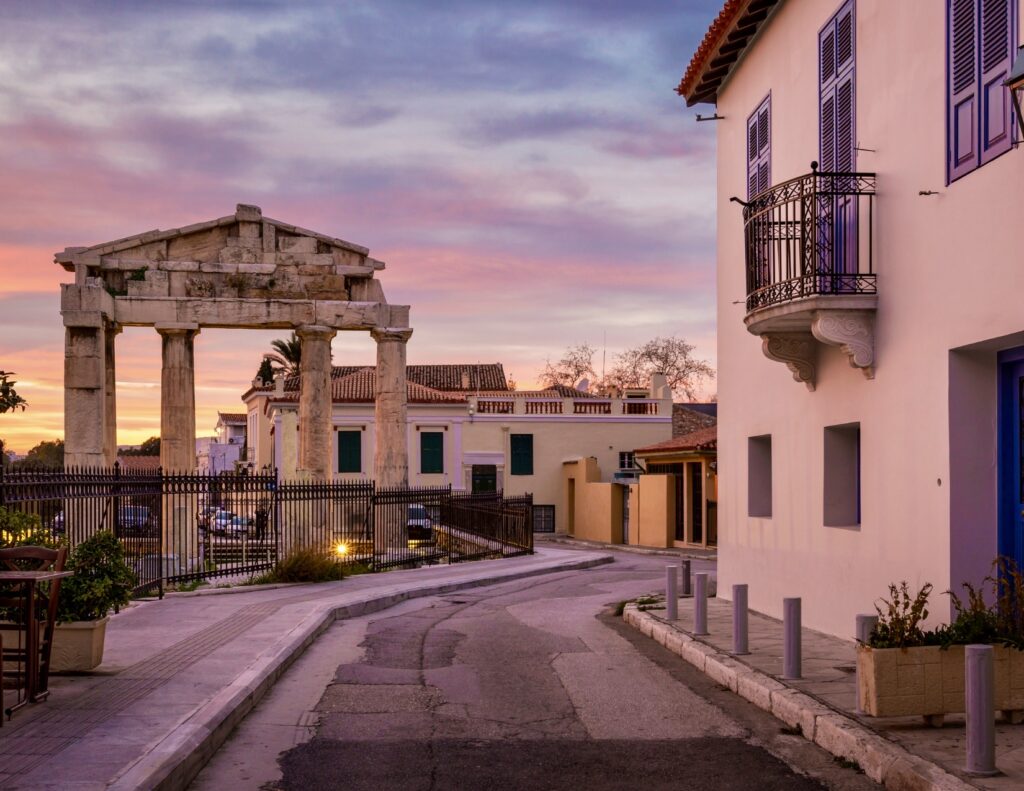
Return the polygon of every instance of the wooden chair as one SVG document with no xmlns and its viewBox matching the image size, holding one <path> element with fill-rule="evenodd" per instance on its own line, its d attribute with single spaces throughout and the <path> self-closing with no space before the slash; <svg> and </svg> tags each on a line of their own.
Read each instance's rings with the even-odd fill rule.
<svg viewBox="0 0 1024 791">
<path fill-rule="evenodd" d="M 33 691 L 27 689 L 27 662 L 38 662 L 37 687 L 33 694 L 47 693 L 51 650 L 61 579 L 56 579 L 43 586 L 34 586 L 34 601 L 29 603 L 36 611 L 37 627 L 42 626 L 36 657 L 29 656 L 26 624 L 22 622 L 0 623 L 0 687 L 2 687 L 4 676 L 15 681 L 19 690 L 24 688 L 27 696 Z M 33 546 L 0 549 L 0 568 L 23 571 L 64 570 L 68 550 L 63 547 L 57 550 Z M 19 611 L 26 607 L 24 587 L 13 584 L 8 586 L 0 585 L 0 609 Z M 8 639 L 6 649 L 2 646 L 4 633 L 17 636 L 14 640 Z M 3 663 L 15 663 L 16 671 L 3 671 Z"/>
</svg>

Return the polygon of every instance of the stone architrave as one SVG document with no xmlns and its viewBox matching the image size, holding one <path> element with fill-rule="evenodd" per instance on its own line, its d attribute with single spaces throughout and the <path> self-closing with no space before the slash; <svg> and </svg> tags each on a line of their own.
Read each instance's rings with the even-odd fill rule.
<svg viewBox="0 0 1024 791">
<path fill-rule="evenodd" d="M 299 468 L 303 475 L 319 480 L 328 480 L 332 473 L 332 424 L 331 341 L 337 332 L 329 327 L 313 325 L 299 328 L 296 332 L 301 341 L 299 419 Z"/>
<path fill-rule="evenodd" d="M 413 330 L 406 328 L 382 328 L 373 330 L 371 334 L 377 344 L 375 408 L 376 450 L 374 470 L 375 481 L 379 487 L 408 486 L 406 354 L 406 346 Z"/>
<path fill-rule="evenodd" d="M 157 324 L 156 328 L 162 339 L 161 399 L 161 441 L 160 462 L 163 469 L 170 472 L 192 472 L 195 468 L 195 437 L 196 433 L 195 410 L 194 361 L 194 339 L 199 331 L 198 326 L 186 324 Z"/>
</svg>

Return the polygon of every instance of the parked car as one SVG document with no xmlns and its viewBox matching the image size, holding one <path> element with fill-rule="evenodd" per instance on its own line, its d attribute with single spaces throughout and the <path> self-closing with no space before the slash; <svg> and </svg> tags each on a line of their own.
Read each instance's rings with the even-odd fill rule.
<svg viewBox="0 0 1024 791">
<path fill-rule="evenodd" d="M 151 534 L 158 531 L 157 520 L 149 507 L 140 505 L 128 504 L 121 506 L 119 513 L 119 529 L 122 535 L 138 535 Z"/>
<path fill-rule="evenodd" d="M 227 536 L 236 536 L 248 533 L 253 526 L 253 519 L 231 514 L 228 519 L 218 522 L 217 530 L 221 533 Z"/>
<path fill-rule="evenodd" d="M 433 521 L 426 507 L 422 504 L 410 504 L 408 508 L 407 523 L 408 538 L 411 545 L 433 542 Z"/>
</svg>

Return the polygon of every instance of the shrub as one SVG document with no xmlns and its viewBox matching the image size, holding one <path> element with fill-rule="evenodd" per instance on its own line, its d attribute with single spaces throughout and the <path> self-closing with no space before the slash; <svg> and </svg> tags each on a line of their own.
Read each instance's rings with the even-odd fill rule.
<svg viewBox="0 0 1024 791">
<path fill-rule="evenodd" d="M 1000 642 L 1000 629 L 999 620 L 995 612 L 991 610 L 985 601 L 983 589 L 977 588 L 970 583 L 963 583 L 966 594 L 966 603 L 953 591 L 946 591 L 951 598 L 956 616 L 951 624 L 938 628 L 935 632 L 936 639 L 943 646 L 975 644 L 987 644 Z"/>
<path fill-rule="evenodd" d="M 342 580 L 343 576 L 343 565 L 333 557 L 312 549 L 302 549 L 294 552 L 279 561 L 271 571 L 252 579 L 250 584 L 320 582 Z"/>
<path fill-rule="evenodd" d="M 903 581 L 898 588 L 893 582 L 889 586 L 890 599 L 880 599 L 880 604 L 875 605 L 879 620 L 869 639 L 869 646 L 876 648 L 905 648 L 923 645 L 933 641 L 919 626 L 928 617 L 927 602 L 933 587 L 929 582 L 925 585 L 911 598 L 907 582 Z"/>
<path fill-rule="evenodd" d="M 36 515 L 0 507 L 0 548 L 4 548 L 24 546 L 41 546 L 49 548 L 56 548 L 59 544 L 43 526 L 40 517 Z"/>
<path fill-rule="evenodd" d="M 124 561 L 123 548 L 117 538 L 110 531 L 101 531 L 78 544 L 69 554 L 67 569 L 74 572 L 74 576 L 64 579 L 61 585 L 57 619 L 61 623 L 76 621 L 98 620 L 106 616 L 112 608 L 116 610 L 128 603 L 137 578 Z"/>
</svg>

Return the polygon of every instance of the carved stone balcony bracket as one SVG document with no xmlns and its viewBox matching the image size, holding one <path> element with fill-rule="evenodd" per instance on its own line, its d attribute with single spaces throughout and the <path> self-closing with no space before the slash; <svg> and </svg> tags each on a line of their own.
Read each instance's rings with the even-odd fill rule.
<svg viewBox="0 0 1024 791">
<path fill-rule="evenodd" d="M 792 373 L 795 381 L 804 383 L 810 391 L 814 392 L 817 354 L 817 344 L 813 335 L 807 332 L 762 333 L 762 351 L 769 360 L 785 363 Z"/>
<path fill-rule="evenodd" d="M 874 310 L 833 310 L 816 312 L 812 320 L 811 329 L 813 336 L 823 343 L 838 347 L 848 356 L 851 367 L 860 368 L 868 379 L 874 379 Z"/>
</svg>

